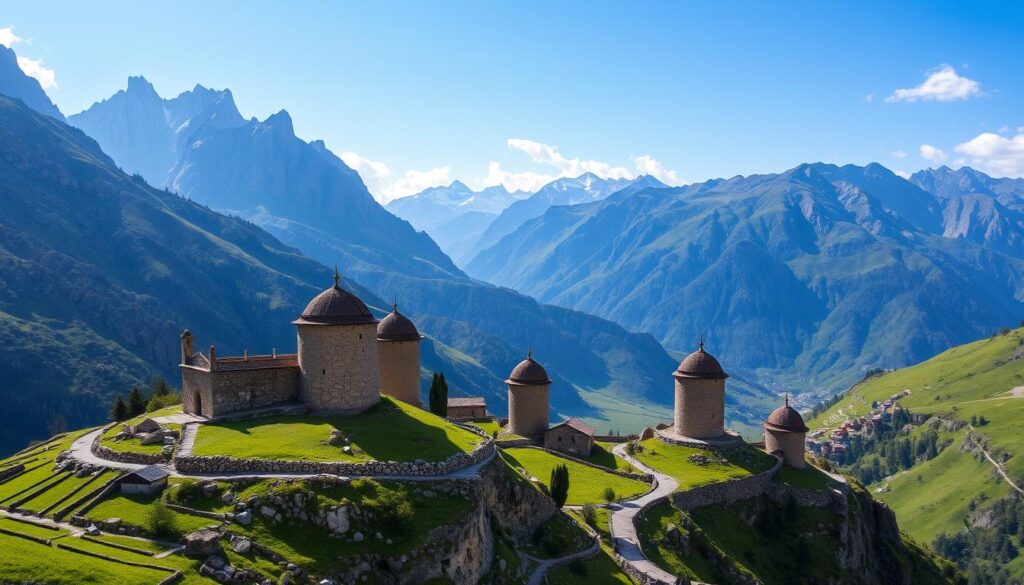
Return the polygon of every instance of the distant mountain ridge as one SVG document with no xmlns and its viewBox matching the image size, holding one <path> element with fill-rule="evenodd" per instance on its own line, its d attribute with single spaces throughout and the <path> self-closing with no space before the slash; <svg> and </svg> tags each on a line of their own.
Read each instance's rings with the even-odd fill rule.
<svg viewBox="0 0 1024 585">
<path fill-rule="evenodd" d="M 36 79 L 24 74 L 17 62 L 17 56 L 15 51 L 0 44 L 0 94 L 22 100 L 27 106 L 40 113 L 65 122 L 64 116 L 49 98 Z"/>
<path fill-rule="evenodd" d="M 899 366 L 924 359 L 950 346 L 1016 322 L 1024 312 L 1024 263 L 1015 255 L 1021 232 L 1014 210 L 1000 208 L 1001 230 L 975 229 L 985 214 L 965 218 L 967 226 L 957 232 L 953 211 L 963 198 L 939 198 L 874 163 L 865 167 L 804 164 L 784 173 L 716 180 L 674 189 L 651 189 L 620 193 L 596 203 L 552 208 L 480 254 L 466 269 L 474 276 L 533 295 L 540 300 L 593 313 L 655 335 L 669 347 L 684 349 L 700 334 L 709 334 L 724 361 L 770 384 L 793 384 L 801 377 L 803 389 L 840 390 L 868 368 Z M 997 181 L 1005 199 L 1012 190 Z M 937 175 L 930 184 L 945 184 Z M 926 183 L 928 172 L 914 182 Z"/>
<path fill-rule="evenodd" d="M 207 124 L 201 111 L 189 117 L 188 133 L 176 133 L 185 138 L 165 184 L 182 195 L 222 211 L 245 217 L 312 258 L 326 264 L 340 263 L 342 271 L 381 298 L 396 300 L 441 343 L 452 350 L 449 357 L 489 373 L 475 382 L 486 389 L 488 407 L 502 415 L 506 407 L 501 382 L 530 346 L 555 380 L 552 392 L 553 412 L 587 417 L 601 428 L 623 425 L 610 419 L 632 408 L 632 426 L 665 418 L 672 393 L 663 391 L 665 375 L 676 363 L 650 335 L 626 331 L 616 324 L 575 311 L 538 304 L 529 297 L 466 277 L 426 234 L 388 212 L 374 200 L 359 177 L 320 141 L 306 142 L 295 137 L 290 117 L 284 110 L 263 121 L 250 120 L 241 125 Z M 71 118 L 74 122 L 103 136 L 127 136 L 132 125 L 125 108 L 108 109 L 118 115 L 101 116 L 103 103 L 118 101 L 113 98 Z M 135 98 L 130 86 L 120 99 L 152 100 L 145 91 Z M 147 142 L 161 148 L 166 140 Z"/>
</svg>

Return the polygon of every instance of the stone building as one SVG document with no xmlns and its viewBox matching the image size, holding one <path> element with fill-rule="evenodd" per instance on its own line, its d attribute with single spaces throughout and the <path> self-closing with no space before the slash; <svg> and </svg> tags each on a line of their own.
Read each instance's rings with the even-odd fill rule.
<svg viewBox="0 0 1024 585">
<path fill-rule="evenodd" d="M 486 402 L 484 397 L 451 397 L 447 399 L 447 418 L 455 420 L 464 419 L 477 419 L 486 417 Z"/>
<path fill-rule="evenodd" d="M 771 454 L 782 454 L 784 463 L 798 469 L 806 468 L 805 449 L 805 439 L 808 429 L 802 417 L 797 410 L 789 406 L 788 394 L 784 405 L 778 408 L 771 413 L 764 424 L 764 435 L 765 451 Z"/>
<path fill-rule="evenodd" d="M 377 326 L 376 336 L 379 359 L 379 384 L 380 392 L 417 407 L 421 407 L 420 388 L 420 342 L 422 338 L 412 321 L 400 313 L 396 303 L 392 305 L 393 311 L 383 318 Z"/>
<path fill-rule="evenodd" d="M 549 387 L 552 382 L 543 367 L 532 359 L 532 352 L 529 352 L 526 359 L 522 361 L 514 368 L 505 382 L 508 388 L 508 424 L 506 430 L 510 433 L 526 437 L 540 438 L 549 427 Z"/>
<path fill-rule="evenodd" d="M 582 457 L 589 457 L 595 442 L 595 429 L 586 424 L 578 418 L 571 418 L 561 423 L 551 427 L 544 434 L 544 448 L 559 451 Z"/>
<path fill-rule="evenodd" d="M 685 357 L 673 375 L 675 379 L 674 428 L 676 434 L 695 439 L 712 439 L 725 436 L 724 419 L 724 394 L 726 374 L 716 358 L 704 350 L 704 344 L 701 340 L 698 350 Z"/>
<path fill-rule="evenodd" d="M 360 299 L 339 285 L 340 276 L 335 270 L 334 285 L 312 299 L 294 323 L 297 335 L 297 353 L 250 356 L 219 357 L 212 346 L 207 354 L 194 351 L 192 334 L 187 330 L 181 335 L 181 359 L 183 406 L 186 412 L 209 417 L 284 404 L 302 402 L 315 412 L 349 415 L 363 412 L 379 402 L 382 388 L 400 399 L 419 404 L 419 335 L 412 323 L 395 310 L 378 329 L 378 322 Z"/>
</svg>

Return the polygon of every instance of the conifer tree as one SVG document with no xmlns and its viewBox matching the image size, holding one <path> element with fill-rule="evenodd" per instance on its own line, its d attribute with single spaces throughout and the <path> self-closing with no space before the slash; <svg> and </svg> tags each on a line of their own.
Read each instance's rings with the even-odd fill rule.
<svg viewBox="0 0 1024 585">
<path fill-rule="evenodd" d="M 430 411 L 438 416 L 443 417 L 447 417 L 447 408 L 448 388 L 443 373 L 435 372 L 433 376 L 429 392 L 429 397 L 428 399 Z"/>
<path fill-rule="evenodd" d="M 570 482 L 569 472 L 566 464 L 561 464 L 552 469 L 549 486 L 551 495 L 555 502 L 557 508 L 561 509 L 564 505 L 567 499 Z"/>
<path fill-rule="evenodd" d="M 156 375 L 151 385 L 151 397 L 156 397 L 168 395 L 172 393 L 172 390 L 162 375 Z"/>
<path fill-rule="evenodd" d="M 133 386 L 128 395 L 128 403 L 127 405 L 130 416 L 136 416 L 145 412 L 146 408 L 146 401 L 142 394 L 142 393 L 138 386 Z"/>
<path fill-rule="evenodd" d="M 128 408 L 122 395 L 118 395 L 115 401 L 110 414 L 111 418 L 115 421 L 120 422 L 125 420 L 129 417 L 128 412 Z"/>
</svg>

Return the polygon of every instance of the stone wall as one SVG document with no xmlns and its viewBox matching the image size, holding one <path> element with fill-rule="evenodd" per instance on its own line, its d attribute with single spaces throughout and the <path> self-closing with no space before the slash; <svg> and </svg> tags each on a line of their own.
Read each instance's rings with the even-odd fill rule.
<svg viewBox="0 0 1024 585">
<path fill-rule="evenodd" d="M 804 506 L 829 508 L 838 513 L 843 513 L 846 507 L 847 501 L 845 492 L 830 489 L 824 490 L 813 490 L 794 487 L 776 482 L 772 482 L 767 492 L 768 496 L 777 502 L 784 503 L 791 498 L 795 500 L 798 505 Z"/>
<path fill-rule="evenodd" d="M 25 464 L 18 464 L 11 467 L 0 472 L 0 483 L 1 483 L 21 473 L 25 470 Z"/>
<path fill-rule="evenodd" d="M 544 447 L 550 450 L 554 450 L 573 455 L 585 457 L 589 456 L 594 443 L 593 437 L 581 432 L 567 425 L 563 425 L 548 430 L 544 435 Z"/>
<path fill-rule="evenodd" d="M 212 397 L 213 381 L 211 372 L 200 368 L 182 365 L 181 369 L 182 377 L 182 392 L 183 410 L 188 413 L 198 414 L 204 416 L 212 416 L 214 402 Z"/>
<path fill-rule="evenodd" d="M 380 398 L 376 328 L 374 324 L 353 325 L 297 325 L 299 366 L 301 371 L 301 384 L 300 399 L 315 411 L 345 414 L 355 414 L 363 411 L 378 403 Z"/>
<path fill-rule="evenodd" d="M 420 341 L 385 341 L 381 340 L 377 345 L 379 356 L 379 385 L 380 393 L 388 395 L 404 402 L 418 407 L 422 406 L 420 394 Z"/>
<path fill-rule="evenodd" d="M 174 465 L 177 472 L 191 474 L 224 472 L 231 473 L 291 473 L 351 476 L 435 476 L 448 474 L 484 461 L 495 455 L 495 446 L 493 441 L 486 441 L 477 447 L 471 454 L 457 453 L 440 462 L 427 462 L 420 460 L 416 462 L 385 462 L 375 461 L 360 463 L 336 462 L 290 461 L 259 459 L 243 459 L 226 456 L 179 456 L 174 459 Z"/>
<path fill-rule="evenodd" d="M 509 420 L 506 430 L 510 433 L 522 436 L 540 436 L 549 428 L 549 387 L 545 385 L 541 386 L 522 386 L 509 384 L 508 388 L 509 406 L 508 414 Z"/>
<path fill-rule="evenodd" d="M 101 440 L 104 433 L 108 431 L 111 427 L 119 423 L 116 423 L 105 426 L 102 430 L 94 439 L 90 447 L 91 452 L 99 458 L 117 462 L 147 465 L 162 463 L 167 461 L 161 453 L 154 454 L 116 451 L 101 444 Z"/>
<path fill-rule="evenodd" d="M 696 438 L 712 438 L 724 435 L 724 379 L 685 379 L 675 378 L 674 428 L 678 434 Z"/>
<path fill-rule="evenodd" d="M 774 475 L 778 472 L 782 464 L 781 457 L 775 457 L 776 461 L 771 469 L 751 476 L 726 481 L 693 488 L 686 491 L 673 493 L 671 497 L 674 505 L 681 510 L 687 512 L 700 507 L 709 505 L 726 504 L 745 499 L 757 497 L 768 492 L 772 488 Z"/>
<path fill-rule="evenodd" d="M 299 388 L 299 369 L 293 367 L 229 370 L 211 372 L 213 387 L 212 386 L 213 407 L 211 413 L 203 415 L 214 416 L 237 411 L 266 407 L 297 400 Z"/>
</svg>

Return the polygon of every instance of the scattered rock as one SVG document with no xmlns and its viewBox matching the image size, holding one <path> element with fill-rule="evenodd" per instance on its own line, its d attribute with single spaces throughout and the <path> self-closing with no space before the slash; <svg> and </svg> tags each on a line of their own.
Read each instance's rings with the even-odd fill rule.
<svg viewBox="0 0 1024 585">
<path fill-rule="evenodd" d="M 235 515 L 235 519 L 239 524 L 247 526 L 252 523 L 252 514 L 250 510 L 245 510 Z"/>
<path fill-rule="evenodd" d="M 233 551 L 239 554 L 244 554 L 248 552 L 251 548 L 251 540 L 247 538 L 241 537 L 236 539 L 231 543 L 231 547 Z"/>
<path fill-rule="evenodd" d="M 231 491 L 227 491 L 221 495 L 221 499 L 222 503 L 229 504 L 233 502 L 235 498 L 235 494 Z"/>
<path fill-rule="evenodd" d="M 216 570 L 219 570 L 225 567 L 226 563 L 225 559 L 219 556 L 214 555 L 209 557 L 206 561 L 206 565 L 207 564 Z"/>
<path fill-rule="evenodd" d="M 184 554 L 189 557 L 194 558 L 201 558 L 216 554 L 220 550 L 219 541 L 220 535 L 217 531 L 208 529 L 201 529 L 186 535 Z"/>
<path fill-rule="evenodd" d="M 364 536 L 362 532 L 356 532 L 353 536 L 353 541 L 357 543 L 363 542 L 365 537 Z"/>
<path fill-rule="evenodd" d="M 120 527 L 122 523 L 122 519 L 118 518 L 108 518 L 102 522 L 102 526 L 103 530 L 110 532 L 115 532 Z"/>
<path fill-rule="evenodd" d="M 92 536 L 96 536 L 100 535 L 100 531 L 98 527 L 94 524 L 90 524 L 85 530 L 85 534 Z"/>
</svg>

